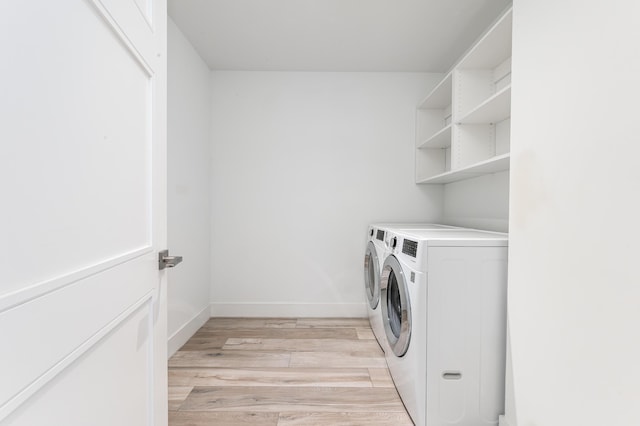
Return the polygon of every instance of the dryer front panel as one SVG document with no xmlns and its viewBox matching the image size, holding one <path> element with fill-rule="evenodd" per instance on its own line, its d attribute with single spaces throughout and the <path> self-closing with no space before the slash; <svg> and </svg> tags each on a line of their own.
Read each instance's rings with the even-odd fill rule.
<svg viewBox="0 0 640 426">
<path fill-rule="evenodd" d="M 385 261 L 382 272 L 380 282 L 381 303 L 383 320 L 385 331 L 389 344 L 395 355 L 399 357 L 404 355 L 408 351 L 410 340 L 412 327 L 411 320 L 411 306 L 407 281 L 400 264 L 395 256 L 389 256 Z"/>
</svg>

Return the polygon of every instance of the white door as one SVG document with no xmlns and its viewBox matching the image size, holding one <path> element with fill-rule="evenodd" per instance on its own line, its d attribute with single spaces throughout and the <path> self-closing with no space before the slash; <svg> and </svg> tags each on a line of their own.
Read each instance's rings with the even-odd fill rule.
<svg viewBox="0 0 640 426">
<path fill-rule="evenodd" d="M 166 272 L 158 270 L 157 252 L 166 245 L 166 129 L 166 0 L 32 0 L 0 2 L 0 177 L 2 195 L 0 213 L 0 425 L 133 426 L 166 424 Z"/>
</svg>

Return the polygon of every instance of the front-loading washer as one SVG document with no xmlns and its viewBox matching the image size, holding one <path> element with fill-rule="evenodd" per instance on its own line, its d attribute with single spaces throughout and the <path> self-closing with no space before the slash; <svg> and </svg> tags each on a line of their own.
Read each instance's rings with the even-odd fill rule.
<svg viewBox="0 0 640 426">
<path fill-rule="evenodd" d="M 391 230 L 403 230 L 454 229 L 454 227 L 445 225 L 425 223 L 377 223 L 369 226 L 367 233 L 367 245 L 365 250 L 364 263 L 364 273 L 365 295 L 369 322 L 374 335 L 380 346 L 385 353 L 389 350 L 384 329 L 379 301 L 380 299 L 380 273 L 385 259 L 389 251 L 388 232 Z"/>
<path fill-rule="evenodd" d="M 380 277 L 381 267 L 386 255 L 385 240 L 384 242 L 385 231 L 371 225 L 368 230 L 368 239 L 364 259 L 364 270 L 365 300 L 367 308 L 369 321 L 372 330 L 375 337 L 383 351 L 387 351 L 383 325 L 379 302 L 380 298 Z"/>
<path fill-rule="evenodd" d="M 384 262 L 380 282 L 381 293 L 380 302 L 384 328 L 389 349 L 385 355 L 391 375 L 401 398 L 414 423 L 419 426 L 482 425 L 495 425 L 504 409 L 504 394 L 506 315 L 507 234 L 451 228 L 451 230 L 437 230 L 389 231 L 390 251 Z"/>
</svg>

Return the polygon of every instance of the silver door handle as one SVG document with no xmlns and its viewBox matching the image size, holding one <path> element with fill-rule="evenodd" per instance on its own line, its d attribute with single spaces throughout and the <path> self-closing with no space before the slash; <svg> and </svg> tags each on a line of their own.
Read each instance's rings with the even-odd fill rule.
<svg viewBox="0 0 640 426">
<path fill-rule="evenodd" d="M 170 256 L 168 250 L 163 250 L 159 252 L 159 270 L 162 270 L 166 268 L 173 268 L 184 260 L 182 256 Z"/>
</svg>

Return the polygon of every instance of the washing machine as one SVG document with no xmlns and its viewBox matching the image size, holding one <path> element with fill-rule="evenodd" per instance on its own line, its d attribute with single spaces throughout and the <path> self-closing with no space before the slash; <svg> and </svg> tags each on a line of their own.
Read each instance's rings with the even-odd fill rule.
<svg viewBox="0 0 640 426">
<path fill-rule="evenodd" d="M 414 423 L 419 426 L 484 425 L 497 425 L 499 415 L 504 412 L 505 343 L 506 336 L 507 234 L 464 229 L 432 230 L 388 231 L 389 252 L 383 264 L 380 281 L 380 305 L 388 350 L 385 355 L 390 372 L 402 400 Z"/>
<path fill-rule="evenodd" d="M 386 256 L 386 248 L 384 239 L 385 235 L 385 231 L 374 225 L 370 225 L 368 229 L 368 239 L 364 259 L 364 282 L 365 296 L 368 314 L 369 322 L 375 337 L 383 351 L 387 351 L 383 326 L 379 303 L 380 297 L 380 273 L 382 264 Z"/>
<path fill-rule="evenodd" d="M 377 223 L 369 226 L 367 233 L 367 245 L 365 250 L 364 263 L 364 275 L 365 293 L 369 322 L 377 341 L 385 354 L 388 350 L 379 302 L 380 296 L 380 273 L 389 249 L 387 237 L 389 230 L 403 230 L 451 229 L 455 227 L 445 225 L 422 223 Z"/>
</svg>

